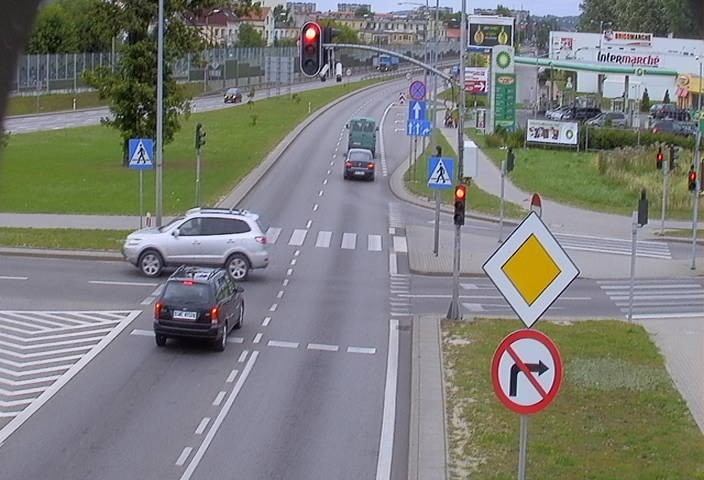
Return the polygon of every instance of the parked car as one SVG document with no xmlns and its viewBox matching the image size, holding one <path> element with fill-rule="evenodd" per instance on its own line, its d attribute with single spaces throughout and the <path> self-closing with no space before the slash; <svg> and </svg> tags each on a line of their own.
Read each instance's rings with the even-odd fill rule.
<svg viewBox="0 0 704 480">
<path fill-rule="evenodd" d="M 602 113 L 601 109 L 597 107 L 572 107 L 562 114 L 561 120 L 569 120 L 581 122 L 594 118 Z"/>
<path fill-rule="evenodd" d="M 244 308 L 243 287 L 237 286 L 225 269 L 188 266 L 180 266 L 169 278 L 155 304 L 153 326 L 156 344 L 163 347 L 169 337 L 203 338 L 212 340 L 216 350 L 225 351 L 229 331 L 233 328 L 241 328 L 244 317 Z"/>
<path fill-rule="evenodd" d="M 663 120 L 658 120 L 651 125 L 651 133 L 671 133 L 684 136 L 692 136 L 697 134 L 697 127 L 695 123 L 685 122 L 669 119 L 665 119 Z"/>
<path fill-rule="evenodd" d="M 561 120 L 564 113 L 568 111 L 569 107 L 567 106 L 560 106 L 546 111 L 546 118 L 553 120 Z"/>
<path fill-rule="evenodd" d="M 144 275 L 151 277 L 159 276 L 165 267 L 185 264 L 224 267 L 234 280 L 245 280 L 251 269 L 258 269 L 267 267 L 269 260 L 265 231 L 261 225 L 257 214 L 244 210 L 217 208 L 198 208 L 190 209 L 184 216 L 177 218 L 165 226 L 145 228 L 131 233 L 127 236 L 122 249 L 123 258 L 139 268 Z"/>
<path fill-rule="evenodd" d="M 603 127 L 608 127 L 621 128 L 627 126 L 627 117 L 625 113 L 621 112 L 607 111 L 609 112 L 603 112 L 595 117 L 587 121 L 586 124 L 590 126 Z"/>
<path fill-rule="evenodd" d="M 352 148 L 347 152 L 344 164 L 343 179 L 357 178 L 361 178 L 373 181 L 375 176 L 375 163 L 372 152 L 370 150 L 358 148 Z"/>
<path fill-rule="evenodd" d="M 238 103 L 242 102 L 242 91 L 238 88 L 228 88 L 224 95 L 224 103 Z"/>
<path fill-rule="evenodd" d="M 649 113 L 650 119 L 671 119 L 681 121 L 691 121 L 691 115 L 687 110 L 679 108 L 675 104 L 659 103 L 651 106 Z"/>
</svg>

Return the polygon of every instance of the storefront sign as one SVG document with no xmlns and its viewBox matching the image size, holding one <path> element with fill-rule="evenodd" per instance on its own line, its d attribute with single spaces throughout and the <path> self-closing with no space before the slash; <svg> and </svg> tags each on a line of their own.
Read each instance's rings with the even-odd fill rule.
<svg viewBox="0 0 704 480">
<path fill-rule="evenodd" d="M 597 55 L 597 62 L 609 63 L 621 65 L 657 67 L 661 64 L 661 59 L 659 55 L 642 55 L 622 53 L 613 53 L 606 51 L 608 52 L 599 52 Z"/>
<path fill-rule="evenodd" d="M 637 46 L 650 47 L 652 43 L 653 34 L 651 33 L 617 31 L 607 30 L 603 34 L 603 40 L 607 42 L 610 45 L 618 45 Z"/>
<path fill-rule="evenodd" d="M 544 120 L 535 120 L 529 119 L 527 123 L 526 138 L 527 142 L 543 143 L 550 144 L 557 144 L 576 145 L 578 138 L 578 123 L 574 122 L 564 122 Z"/>
</svg>

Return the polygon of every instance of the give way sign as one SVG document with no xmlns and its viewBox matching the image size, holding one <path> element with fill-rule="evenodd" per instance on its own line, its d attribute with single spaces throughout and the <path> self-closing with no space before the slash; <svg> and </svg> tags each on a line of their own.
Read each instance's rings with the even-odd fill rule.
<svg viewBox="0 0 704 480">
<path fill-rule="evenodd" d="M 559 352 L 552 340 L 540 331 L 529 329 L 522 329 L 511 333 L 501 343 L 493 356 L 491 374 L 495 392 L 503 404 L 508 408 L 520 414 L 534 414 L 548 406 L 556 396 L 561 386 L 563 367 Z"/>
</svg>

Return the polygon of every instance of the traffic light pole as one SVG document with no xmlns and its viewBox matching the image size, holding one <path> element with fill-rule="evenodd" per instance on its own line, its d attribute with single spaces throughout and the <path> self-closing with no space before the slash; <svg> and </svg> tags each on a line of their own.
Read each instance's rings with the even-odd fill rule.
<svg viewBox="0 0 704 480">
<path fill-rule="evenodd" d="M 664 235 L 664 229 L 666 210 L 666 201 L 668 194 L 668 185 L 670 166 L 668 160 L 663 160 L 663 181 L 662 196 L 661 219 L 661 226 L 660 231 L 661 235 Z"/>
<path fill-rule="evenodd" d="M 700 200 L 700 194 L 702 190 L 702 184 L 701 180 L 702 170 L 702 163 L 700 156 L 701 127 L 699 127 L 696 135 L 695 156 L 695 173 L 696 171 L 695 187 L 693 193 L 693 211 L 692 234 L 692 250 L 691 269 L 694 270 L 696 266 L 696 253 L 697 235 L 698 213 L 698 207 Z"/>
<path fill-rule="evenodd" d="M 455 235 L 454 246 L 455 244 L 453 259 L 453 280 L 452 297 L 447 316 L 447 320 L 459 321 L 461 318 L 459 304 L 459 281 L 460 263 L 461 241 L 461 225 L 455 225 Z"/>
</svg>

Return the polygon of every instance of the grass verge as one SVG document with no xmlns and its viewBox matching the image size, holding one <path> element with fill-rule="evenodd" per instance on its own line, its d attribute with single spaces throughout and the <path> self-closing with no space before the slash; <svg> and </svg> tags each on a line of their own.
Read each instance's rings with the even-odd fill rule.
<svg viewBox="0 0 704 480">
<path fill-rule="evenodd" d="M 435 129 L 431 140 L 417 161 L 407 171 L 403 177 L 409 190 L 418 195 L 432 199 L 436 189 L 440 192 L 441 203 L 451 205 L 455 199 L 453 189 L 439 189 L 429 188 L 427 184 L 428 168 L 428 157 L 435 155 L 437 145 L 442 147 L 443 156 L 457 158 L 457 154 L 454 148 L 450 145 L 445 136 Z M 468 211 L 488 215 L 499 216 L 500 208 L 500 198 L 486 192 L 471 184 L 468 190 L 466 206 Z M 519 219 L 525 217 L 527 211 L 519 206 L 508 202 L 504 202 L 504 214 L 506 218 Z"/>
<path fill-rule="evenodd" d="M 115 230 L 81 229 L 82 230 L 54 228 L 23 228 L 5 227 L 0 229 L 0 245 L 23 248 L 85 250 L 120 251 L 125 238 L 131 231 Z"/>
<path fill-rule="evenodd" d="M 558 346 L 564 366 L 563 386 L 556 399 L 544 410 L 530 417 L 527 468 L 527 478 L 573 480 L 704 479 L 704 438 L 665 369 L 663 358 L 642 327 L 617 321 L 594 320 L 560 324 L 544 322 L 539 326 Z M 504 407 L 494 393 L 490 377 L 490 366 L 496 348 L 508 333 L 523 326 L 519 321 L 480 319 L 472 322 L 443 322 L 443 356 L 446 379 L 446 399 L 451 479 L 490 480 L 515 478 L 517 470 L 520 416 Z"/>
</svg>

